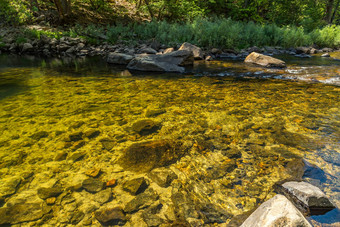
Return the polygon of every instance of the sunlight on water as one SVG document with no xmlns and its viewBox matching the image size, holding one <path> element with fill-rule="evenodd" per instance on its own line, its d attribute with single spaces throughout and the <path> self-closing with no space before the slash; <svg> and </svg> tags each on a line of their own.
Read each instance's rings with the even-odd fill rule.
<svg viewBox="0 0 340 227">
<path fill-rule="evenodd" d="M 103 64 L 97 64 L 98 60 L 64 64 L 56 60 L 45 63 L 38 62 L 19 68 L 15 62 L 13 67 L 0 68 L 0 177 L 5 180 L 0 184 L 0 197 L 5 204 L 34 203 L 43 201 L 36 196 L 38 188 L 57 186 L 65 189 L 75 187 L 88 178 L 85 173 L 92 169 L 100 169 L 99 179 L 105 183 L 115 178 L 118 184 L 112 188 L 114 199 L 107 203 L 124 207 L 133 197 L 121 188 L 123 183 L 136 177 L 146 177 L 150 185 L 159 196 L 158 202 L 164 204 L 165 213 L 176 208 L 183 215 L 213 223 L 213 218 L 228 222 L 232 216 L 239 215 L 251 210 L 259 204 L 275 195 L 273 186 L 276 182 L 286 179 L 299 179 L 303 172 L 299 167 L 300 159 L 304 160 L 309 168 L 303 179 L 321 188 L 336 205 L 340 207 L 340 87 L 321 83 L 311 83 L 269 79 L 249 79 L 237 77 L 208 77 L 204 74 L 218 75 L 219 67 L 241 67 L 234 63 L 209 63 L 210 72 L 183 76 L 161 75 L 136 75 L 119 68 L 111 68 Z M 67 198 L 72 197 L 77 210 L 84 213 L 85 219 L 91 216 L 91 212 L 101 206 L 92 194 L 83 189 L 67 194 Z M 148 170 L 168 165 L 177 176 L 168 188 L 159 187 L 149 175 Z M 60 200 L 58 205 L 63 212 L 54 212 L 52 217 L 44 222 L 51 224 L 69 222 L 64 216 L 70 215 L 65 203 Z M 198 210 L 219 213 L 218 217 L 206 215 L 204 219 Z M 301 73 L 304 69 L 289 68 L 291 74 Z M 84 203 L 94 205 L 92 210 Z M 146 155 L 138 156 L 144 151 Z"/>
</svg>

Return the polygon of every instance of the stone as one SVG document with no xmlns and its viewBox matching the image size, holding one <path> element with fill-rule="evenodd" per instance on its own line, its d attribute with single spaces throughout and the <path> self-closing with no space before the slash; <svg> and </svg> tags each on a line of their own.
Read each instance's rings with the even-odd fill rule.
<svg viewBox="0 0 340 227">
<path fill-rule="evenodd" d="M 54 159 L 54 161 L 60 161 L 65 160 L 68 154 L 66 151 L 61 151 L 57 153 Z"/>
<path fill-rule="evenodd" d="M 184 43 L 183 43 L 179 49 L 180 50 L 187 50 L 192 52 L 195 60 L 203 60 L 204 58 L 204 54 L 202 50 L 198 47 L 192 44 L 186 42 Z"/>
<path fill-rule="evenodd" d="M 150 206 L 151 202 L 152 203 L 159 198 L 159 197 L 153 189 L 149 188 L 143 193 L 139 194 L 133 199 L 126 204 L 124 208 L 124 212 L 128 213 L 132 213 L 137 211 L 143 208 Z"/>
<path fill-rule="evenodd" d="M 220 54 L 222 54 L 222 51 L 221 50 L 216 48 L 212 48 L 211 51 L 211 53 L 215 55 Z"/>
<path fill-rule="evenodd" d="M 77 141 L 72 144 L 71 149 L 73 151 L 75 151 L 80 148 L 84 146 L 85 145 L 85 141 L 81 140 L 79 141 Z"/>
<path fill-rule="evenodd" d="M 106 187 L 112 187 L 116 185 L 117 181 L 116 179 L 110 179 L 112 180 L 108 180 L 106 183 Z"/>
<path fill-rule="evenodd" d="M 129 146 L 124 152 L 122 156 L 118 161 L 121 166 L 127 170 L 130 170 L 138 172 L 145 172 L 149 171 L 154 168 L 167 166 L 175 162 L 187 153 L 188 147 L 184 145 L 181 141 L 161 140 L 153 140 L 155 141 L 150 141 L 135 143 Z"/>
<path fill-rule="evenodd" d="M 127 219 L 123 211 L 120 207 L 116 207 L 112 208 L 104 208 L 100 210 L 95 212 L 95 218 L 100 222 L 105 225 L 123 225 L 126 223 Z"/>
<path fill-rule="evenodd" d="M 173 48 L 168 48 L 164 50 L 163 53 L 164 54 L 170 53 L 175 51 L 175 49 Z"/>
<path fill-rule="evenodd" d="M 76 210 L 78 211 L 73 212 L 73 214 L 70 221 L 71 224 L 74 225 L 78 224 L 84 217 L 85 215 L 82 211 Z"/>
<path fill-rule="evenodd" d="M 11 195 L 15 193 L 18 187 L 21 182 L 21 178 L 17 176 L 12 176 L 14 177 L 3 178 L 3 176 L 0 182 L 0 198 L 3 197 L 5 197 Z"/>
<path fill-rule="evenodd" d="M 131 127 L 133 131 L 141 135 L 146 135 L 151 134 L 159 130 L 160 126 L 160 124 L 152 120 L 148 119 L 142 119 L 144 120 L 139 120 L 133 123 Z"/>
<path fill-rule="evenodd" d="M 109 53 L 106 60 L 108 63 L 115 64 L 128 65 L 130 61 L 134 58 L 134 56 L 127 54 L 112 52 L 114 53 Z"/>
<path fill-rule="evenodd" d="M 192 65 L 194 60 L 193 56 L 191 52 L 186 50 L 179 50 L 170 53 L 157 55 L 146 55 L 148 54 L 139 55 L 132 60 L 127 66 L 128 69 L 135 70 L 144 71 L 165 72 L 177 72 L 184 73 L 185 69 L 179 66 Z"/>
<path fill-rule="evenodd" d="M 166 112 L 166 110 L 157 108 L 158 109 L 147 109 L 145 113 L 145 117 L 155 117 L 162 114 Z"/>
<path fill-rule="evenodd" d="M 227 157 L 231 159 L 237 159 L 242 157 L 242 153 L 237 149 L 235 148 L 231 148 L 233 149 L 227 149 L 222 151 L 222 154 Z"/>
<path fill-rule="evenodd" d="M 39 203 L 26 203 L 22 204 L 18 204 L 8 207 L 0 208 L 0 225 L 9 224 L 16 224 L 24 222 L 33 221 L 41 218 L 47 211 L 43 208 L 43 204 Z"/>
<path fill-rule="evenodd" d="M 321 57 L 330 57 L 330 54 L 328 53 L 324 53 L 326 54 L 322 54 Z"/>
<path fill-rule="evenodd" d="M 115 146 L 116 142 L 108 139 L 103 139 L 100 141 L 102 145 L 105 150 L 109 151 Z"/>
<path fill-rule="evenodd" d="M 89 178 L 87 179 L 82 182 L 82 186 L 85 190 L 89 192 L 94 193 L 101 191 L 105 186 L 105 183 L 99 180 L 93 178 Z"/>
<path fill-rule="evenodd" d="M 77 152 L 70 154 L 67 159 L 72 161 L 74 162 L 79 161 L 84 158 L 85 154 L 85 153 L 80 152 Z"/>
<path fill-rule="evenodd" d="M 271 199 L 265 202 L 252 213 L 243 223 L 240 227 L 273 227 L 282 226 L 309 227 L 313 226 L 305 219 L 303 215 L 285 196 L 281 195 L 276 195 Z"/>
<path fill-rule="evenodd" d="M 291 176 L 290 180 L 301 181 L 304 174 L 304 171 L 305 165 L 302 159 L 297 158 L 288 162 L 285 167 L 286 172 Z"/>
<path fill-rule="evenodd" d="M 212 61 L 213 59 L 214 58 L 210 55 L 208 55 L 205 59 L 205 61 Z"/>
<path fill-rule="evenodd" d="M 148 226 L 160 226 L 166 220 L 164 220 L 157 215 L 159 213 L 163 206 L 162 204 L 158 204 L 154 206 L 152 206 L 144 211 L 142 214 L 142 217 L 144 221 L 147 225 Z"/>
<path fill-rule="evenodd" d="M 63 189 L 59 187 L 55 187 L 53 188 L 39 188 L 37 191 L 38 196 L 42 199 L 44 199 L 44 200 L 48 198 L 55 197 L 59 196 L 63 191 Z"/>
<path fill-rule="evenodd" d="M 24 43 L 22 49 L 23 52 L 27 52 L 32 51 L 34 47 L 33 46 L 32 44 L 28 43 Z"/>
<path fill-rule="evenodd" d="M 110 201 L 113 197 L 112 193 L 112 189 L 110 188 L 108 188 L 99 192 L 94 195 L 94 200 L 102 205 L 103 204 Z"/>
<path fill-rule="evenodd" d="M 158 168 L 151 171 L 148 176 L 152 179 L 151 180 L 158 184 L 160 186 L 165 188 L 170 186 L 173 180 L 178 178 L 176 174 L 170 169 L 163 167 L 162 168 Z"/>
<path fill-rule="evenodd" d="M 133 195 L 136 195 L 144 191 L 148 186 L 144 178 L 142 177 L 134 179 L 125 182 L 122 186 L 123 190 L 124 190 L 128 192 Z"/>
<path fill-rule="evenodd" d="M 46 204 L 49 205 L 53 205 L 55 203 L 56 199 L 56 197 L 51 197 L 46 199 Z"/>
<path fill-rule="evenodd" d="M 43 138 L 45 138 L 49 136 L 49 133 L 45 131 L 41 131 L 36 133 L 35 133 L 30 136 L 30 138 L 31 138 L 38 141 Z"/>
<path fill-rule="evenodd" d="M 296 54 L 309 54 L 310 52 L 310 48 L 306 47 L 297 47 L 296 50 Z"/>
<path fill-rule="evenodd" d="M 101 169 L 99 168 L 93 168 L 91 169 L 86 171 L 85 174 L 86 175 L 91 177 L 95 177 L 94 178 L 99 176 L 99 175 L 101 171 Z"/>
<path fill-rule="evenodd" d="M 140 54 L 155 54 L 158 52 L 154 49 L 149 47 L 144 47 L 146 48 L 142 48 L 137 52 Z"/>
<path fill-rule="evenodd" d="M 95 138 L 100 135 L 100 131 L 95 129 L 91 129 L 86 131 L 85 130 L 84 135 L 85 137 L 91 139 Z"/>
<path fill-rule="evenodd" d="M 312 185 L 306 182 L 290 181 L 282 184 L 280 188 L 286 197 L 290 198 L 294 203 L 301 211 L 307 215 L 321 215 L 326 213 L 336 208 L 329 200 L 323 192 L 319 188 Z"/>
<path fill-rule="evenodd" d="M 268 56 L 254 52 L 252 52 L 252 53 L 248 55 L 244 61 L 244 62 L 259 65 L 261 66 L 271 68 L 269 67 L 282 68 L 286 67 L 286 63 L 284 61 Z"/>
<path fill-rule="evenodd" d="M 69 138 L 66 138 L 66 141 L 71 141 L 75 142 L 81 140 L 82 140 L 83 133 L 81 132 L 76 132 L 71 134 L 67 137 Z"/>
</svg>

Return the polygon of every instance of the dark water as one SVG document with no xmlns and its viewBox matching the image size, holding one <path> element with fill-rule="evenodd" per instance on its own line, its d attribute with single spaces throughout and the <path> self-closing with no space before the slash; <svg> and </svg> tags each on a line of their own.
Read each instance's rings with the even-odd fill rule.
<svg viewBox="0 0 340 227">
<path fill-rule="evenodd" d="M 130 162 L 138 167 L 151 164 L 155 167 L 163 166 L 163 162 L 168 164 L 178 177 L 167 190 L 158 187 L 148 178 L 150 185 L 159 195 L 164 207 L 181 206 L 172 198 L 173 192 L 184 193 L 195 207 L 217 207 L 235 216 L 245 213 L 276 194 L 273 189 L 275 182 L 296 176 L 287 167 L 290 162 L 301 159 L 306 163 L 305 180 L 321 188 L 336 206 L 340 206 L 340 89 L 339 85 L 340 65 L 338 60 L 316 57 L 305 59 L 283 56 L 289 67 L 284 70 L 265 69 L 246 65 L 237 61 L 218 61 L 197 63 L 184 75 L 129 72 L 122 67 L 110 66 L 99 58 L 85 59 L 41 59 L 32 57 L 0 55 L 0 177 L 5 180 L 0 184 L 0 197 L 6 198 L 5 203 L 10 204 L 39 201 L 35 196 L 38 188 L 58 185 L 65 189 L 78 184 L 87 178 L 85 172 L 94 168 L 101 170 L 100 180 L 104 182 L 114 178 L 119 183 L 112 190 L 116 198 L 104 205 L 118 205 L 124 207 L 133 197 L 121 189 L 123 183 L 138 176 L 147 177 L 147 173 L 129 167 Z M 138 163 L 132 163 L 133 156 L 120 159 L 131 144 L 148 141 L 165 141 L 179 141 L 185 148 L 185 153 L 175 157 L 166 157 L 157 164 L 152 157 L 146 157 Z M 101 207 L 91 193 L 83 190 L 72 194 L 76 208 L 85 214 L 84 222 L 92 216 L 84 204 L 92 204 L 97 209 Z M 60 208 L 62 212 L 53 212 L 53 218 L 43 221 L 47 224 L 68 223 L 64 216 L 70 212 L 65 205 Z M 135 128 L 145 118 L 157 126 L 144 133 L 138 133 Z M 76 133 L 83 135 L 80 141 L 65 140 Z M 140 212 L 131 215 L 130 224 L 138 223 Z M 30 177 L 13 186 L 16 177 L 22 179 L 29 173 Z M 230 222 L 230 217 L 221 215 L 219 221 Z M 80 154 L 81 158 L 74 161 L 73 154 Z M 65 154 L 65 159 L 55 159 L 60 154 Z M 96 136 L 88 136 L 91 130 L 97 132 Z M 321 216 L 316 221 L 325 222 Z"/>
</svg>

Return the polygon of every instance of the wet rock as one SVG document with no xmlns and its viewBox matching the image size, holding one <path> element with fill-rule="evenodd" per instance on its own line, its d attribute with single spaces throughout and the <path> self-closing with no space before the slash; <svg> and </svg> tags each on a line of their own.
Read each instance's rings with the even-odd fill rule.
<svg viewBox="0 0 340 227">
<path fill-rule="evenodd" d="M 102 145 L 105 150 L 110 151 L 115 145 L 116 144 L 115 141 L 113 141 L 108 139 L 104 139 L 100 141 Z"/>
<path fill-rule="evenodd" d="M 71 134 L 67 137 L 69 138 L 66 138 L 66 141 L 73 141 L 73 142 L 77 141 L 82 140 L 83 133 L 81 132 L 76 132 Z"/>
<path fill-rule="evenodd" d="M 56 197 L 51 197 L 46 199 L 46 203 L 47 205 L 51 205 L 55 204 L 56 200 Z"/>
<path fill-rule="evenodd" d="M 151 207 L 147 209 L 147 210 L 142 213 L 142 217 L 145 223 L 149 226 L 158 226 L 165 222 L 165 220 L 164 220 L 157 215 L 162 208 L 162 204 L 158 204 L 156 205 Z"/>
<path fill-rule="evenodd" d="M 322 215 L 335 208 L 335 207 L 329 200 L 323 192 L 318 188 L 306 182 L 301 182 L 291 181 L 285 183 L 281 185 L 280 189 L 287 197 L 291 199 L 301 211 L 307 215 Z"/>
<path fill-rule="evenodd" d="M 204 58 L 204 54 L 202 50 L 198 47 L 192 44 L 186 42 L 184 43 L 183 43 L 179 49 L 180 50 L 187 50 L 192 52 L 195 60 L 203 60 Z"/>
<path fill-rule="evenodd" d="M 77 152 L 70 154 L 67 159 L 72 161 L 74 162 L 79 161 L 84 158 L 84 156 L 87 154 L 80 152 Z"/>
<path fill-rule="evenodd" d="M 275 58 L 261 54 L 254 52 L 251 53 L 251 54 L 247 56 L 244 62 L 249 63 L 251 63 L 266 67 L 269 67 L 282 68 L 286 67 L 286 63 L 285 62 Z"/>
<path fill-rule="evenodd" d="M 170 53 L 157 55 L 140 55 L 135 58 L 128 64 L 127 68 L 129 69 L 143 71 L 167 72 L 178 72 L 182 73 L 186 70 L 181 66 L 188 65 L 192 65 L 194 60 L 191 52 L 184 50 L 175 51 Z"/>
<path fill-rule="evenodd" d="M 176 174 L 171 170 L 163 167 L 164 168 L 158 168 L 151 171 L 148 176 L 156 183 L 160 186 L 165 188 L 170 186 L 170 185 L 173 180 L 178 178 Z"/>
<path fill-rule="evenodd" d="M 126 204 L 124 208 L 124 212 L 130 213 L 138 211 L 140 209 L 150 206 L 154 201 L 158 199 L 158 195 L 152 190 L 154 189 L 149 188 L 143 193 L 137 195 L 136 197 Z"/>
<path fill-rule="evenodd" d="M 85 175 L 92 177 L 94 177 L 94 178 L 99 176 L 99 175 L 101 171 L 101 169 L 99 168 L 93 168 L 85 172 Z"/>
<path fill-rule="evenodd" d="M 129 63 L 134 57 L 134 56 L 127 54 L 119 53 L 115 53 L 115 52 L 113 53 L 109 53 L 109 55 L 107 57 L 107 62 L 113 64 L 118 64 L 125 65 L 129 64 Z"/>
<path fill-rule="evenodd" d="M 231 172 L 237 167 L 236 160 L 227 159 L 217 163 L 213 166 L 209 166 L 206 170 L 206 172 L 205 181 L 209 182 L 214 179 L 218 179 L 221 178 L 226 175 L 226 174 Z"/>
<path fill-rule="evenodd" d="M 144 178 L 142 176 L 141 178 L 137 178 L 132 180 L 130 180 L 126 182 L 122 185 L 123 189 L 124 190 L 128 192 L 133 195 L 136 195 L 144 191 L 148 186 Z"/>
<path fill-rule="evenodd" d="M 0 198 L 3 197 L 5 197 L 11 195 L 15 193 L 21 181 L 20 177 L 16 176 L 12 176 L 14 177 L 3 178 L 1 179 L 0 184 Z"/>
<path fill-rule="evenodd" d="M 162 114 L 166 112 L 166 110 L 162 109 L 147 109 L 145 113 L 145 117 L 155 117 Z"/>
<path fill-rule="evenodd" d="M 45 138 L 49 136 L 49 133 L 45 131 L 41 131 L 36 133 L 35 133 L 30 136 L 31 138 L 38 141 L 39 140 L 43 138 Z"/>
<path fill-rule="evenodd" d="M 58 187 L 53 187 L 55 188 L 39 188 L 37 192 L 37 193 L 40 198 L 45 200 L 46 199 L 52 197 L 56 197 L 60 195 L 63 191 L 63 189 Z"/>
<path fill-rule="evenodd" d="M 104 182 L 101 181 L 96 179 L 90 178 L 87 179 L 82 182 L 82 186 L 85 190 L 89 192 L 94 193 L 101 191 L 105 186 Z"/>
<path fill-rule="evenodd" d="M 116 207 L 112 208 L 104 208 L 100 210 L 95 212 L 95 216 L 98 221 L 105 225 L 123 225 L 126 223 L 127 219 L 123 211 L 120 207 Z"/>
<path fill-rule="evenodd" d="M 163 167 L 171 164 L 175 162 L 187 153 L 188 147 L 184 146 L 180 141 L 162 140 L 156 140 L 154 141 L 149 141 L 137 143 L 133 144 L 125 150 L 123 156 L 117 161 L 121 166 L 127 170 L 131 170 L 141 172 L 145 172 L 158 167 Z"/>
<path fill-rule="evenodd" d="M 199 215 L 196 210 L 195 206 L 193 202 L 185 191 L 180 191 L 172 194 L 171 199 L 175 207 L 175 212 L 176 216 L 180 219 L 186 220 L 188 218 L 199 218 Z"/>
<path fill-rule="evenodd" d="M 291 180 L 298 180 L 298 181 L 302 180 L 302 178 L 304 174 L 304 169 L 305 165 L 302 159 L 293 159 L 292 161 L 288 162 L 286 166 L 285 167 L 286 172 L 291 176 Z"/>
<path fill-rule="evenodd" d="M 61 151 L 57 153 L 54 159 L 56 161 L 60 161 L 65 160 L 68 154 L 66 151 Z"/>
<path fill-rule="evenodd" d="M 143 119 L 145 120 L 140 120 L 133 123 L 131 127 L 133 131 L 140 134 L 141 135 L 147 135 L 155 132 L 160 129 L 160 124 L 153 121 L 154 120 L 147 119 Z"/>
<path fill-rule="evenodd" d="M 74 225 L 78 224 L 84 217 L 86 215 L 81 211 L 75 211 L 75 213 L 74 211 L 70 221 L 71 224 Z"/>
<path fill-rule="evenodd" d="M 330 57 L 330 54 L 328 53 L 324 53 L 326 54 L 322 54 L 321 57 Z"/>
<path fill-rule="evenodd" d="M 110 201 L 113 197 L 112 193 L 112 189 L 110 188 L 108 188 L 99 192 L 94 195 L 94 200 L 102 205 L 103 204 Z"/>
<path fill-rule="evenodd" d="M 100 135 L 100 131 L 95 129 L 92 129 L 88 130 L 84 132 L 84 136 L 90 139 L 96 138 L 96 137 Z"/>
<path fill-rule="evenodd" d="M 80 148 L 84 146 L 85 145 L 85 141 L 81 140 L 79 141 L 77 141 L 72 144 L 71 149 L 73 151 L 75 151 Z"/>
<path fill-rule="evenodd" d="M 204 224 L 217 223 L 225 223 L 228 219 L 232 218 L 233 215 L 227 212 L 223 209 L 216 206 L 212 204 L 200 204 L 197 209 L 200 216 L 200 218 L 204 220 Z"/>
<path fill-rule="evenodd" d="M 22 49 L 23 52 L 27 52 L 32 51 L 34 47 L 33 46 L 32 44 L 28 43 L 24 43 Z"/>
<path fill-rule="evenodd" d="M 310 52 L 310 48 L 306 47 L 298 47 L 295 49 L 297 55 L 298 54 L 309 54 Z"/>
<path fill-rule="evenodd" d="M 227 149 L 222 151 L 222 154 L 227 157 L 231 159 L 237 159 L 242 157 L 242 153 L 237 149 L 235 148 L 231 148 L 233 149 Z"/>
<path fill-rule="evenodd" d="M 48 210 L 44 209 L 43 204 L 39 203 L 25 203 L 23 204 L 17 204 L 9 207 L 1 208 L 0 209 L 0 225 L 7 224 L 16 224 L 24 222 L 33 221 L 41 218 Z"/>
<path fill-rule="evenodd" d="M 309 227 L 313 226 L 306 220 L 302 214 L 285 196 L 281 195 L 276 195 L 271 199 L 265 202 L 250 215 L 240 227 L 259 227 L 268 226 L 272 227 L 277 226 L 290 226 Z"/>
</svg>

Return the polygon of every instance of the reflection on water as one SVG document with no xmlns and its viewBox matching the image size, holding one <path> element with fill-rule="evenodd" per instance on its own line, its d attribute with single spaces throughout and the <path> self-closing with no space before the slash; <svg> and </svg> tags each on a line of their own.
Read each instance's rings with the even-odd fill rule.
<svg viewBox="0 0 340 227">
<path fill-rule="evenodd" d="M 273 186 L 275 182 L 285 179 L 299 179 L 304 171 L 298 167 L 302 157 L 306 165 L 304 179 L 320 187 L 340 207 L 340 164 L 339 160 L 340 146 L 340 87 L 333 85 L 282 80 L 254 78 L 258 75 L 293 73 L 307 66 L 292 66 L 285 70 L 275 71 L 242 65 L 243 63 L 218 61 L 196 65 L 188 75 L 136 75 L 122 69 L 108 66 L 97 59 L 72 61 L 60 60 L 38 60 L 25 62 L 6 56 L 6 62 L 0 64 L 0 176 L 4 181 L 0 185 L 0 196 L 6 205 L 21 203 L 37 203 L 43 201 L 35 195 L 40 187 L 60 187 L 64 189 L 74 188 L 88 178 L 88 170 L 99 169 L 101 174 L 96 178 L 106 183 L 114 179 L 118 182 L 112 189 L 115 198 L 103 202 L 99 201 L 95 194 L 79 189 L 58 197 L 48 219 L 39 222 L 51 224 L 62 223 L 97 223 L 91 212 L 103 207 L 112 206 L 130 207 L 124 211 L 131 214 L 128 223 L 134 224 L 149 221 L 150 209 L 158 204 L 162 204 L 161 208 L 152 211 L 159 219 L 159 223 L 173 223 L 176 219 L 185 220 L 193 225 L 198 222 L 211 223 L 229 222 L 233 217 L 247 212 L 274 195 Z M 137 177 L 144 177 L 149 185 L 147 190 L 136 197 L 123 190 L 125 183 Z M 165 167 L 176 175 L 166 187 L 147 172 L 153 167 Z M 321 69 L 325 74 L 339 71 L 339 65 L 330 64 Z M 82 213 L 80 220 L 74 221 L 74 210 Z M 135 205 L 139 201 L 149 203 L 150 207 Z M 220 76 L 221 73 L 233 73 L 233 77 Z M 149 196 L 151 188 L 159 197 Z M 321 72 L 311 66 L 314 73 Z"/>
</svg>

